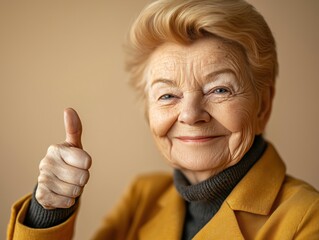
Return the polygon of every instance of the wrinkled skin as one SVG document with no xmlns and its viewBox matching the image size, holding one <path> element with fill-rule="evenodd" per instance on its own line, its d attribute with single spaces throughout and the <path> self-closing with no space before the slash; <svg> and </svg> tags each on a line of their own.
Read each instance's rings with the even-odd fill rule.
<svg viewBox="0 0 319 240">
<path fill-rule="evenodd" d="M 38 184 L 35 196 L 38 202 L 46 209 L 64 208 L 68 208 L 75 204 L 75 200 L 82 193 L 83 189 L 89 178 L 89 170 L 92 161 L 90 155 L 82 149 L 81 139 L 82 127 L 80 119 L 76 112 L 72 109 L 66 109 L 64 112 L 64 120 L 66 135 L 66 139 L 63 143 L 50 146 L 45 157 L 41 161 L 39 167 L 40 173 L 38 177 Z"/>
<path fill-rule="evenodd" d="M 253 86 L 248 67 L 243 53 L 240 48 L 215 38 L 205 38 L 197 41 L 190 45 L 184 45 L 173 43 L 166 43 L 157 48 L 152 54 L 145 72 L 147 100 L 147 110 L 150 129 L 160 151 L 172 167 L 180 169 L 193 184 L 202 181 L 237 163 L 251 147 L 255 135 L 262 133 L 267 122 L 271 106 L 271 90 L 268 89 L 258 95 Z"/>
</svg>

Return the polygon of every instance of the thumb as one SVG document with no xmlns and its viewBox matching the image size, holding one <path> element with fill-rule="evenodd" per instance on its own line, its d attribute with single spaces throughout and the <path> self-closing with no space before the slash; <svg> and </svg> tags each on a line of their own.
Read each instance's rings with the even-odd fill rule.
<svg viewBox="0 0 319 240">
<path fill-rule="evenodd" d="M 71 108 L 68 108 L 64 110 L 64 123 L 66 135 L 66 143 L 71 145 L 74 147 L 80 148 L 82 149 L 81 137 L 82 131 L 82 126 L 81 121 L 78 115 L 75 110 Z"/>
</svg>

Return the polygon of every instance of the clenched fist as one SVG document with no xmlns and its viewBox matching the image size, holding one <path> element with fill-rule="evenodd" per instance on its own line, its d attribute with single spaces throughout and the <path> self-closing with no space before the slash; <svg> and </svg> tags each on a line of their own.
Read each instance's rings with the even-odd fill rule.
<svg viewBox="0 0 319 240">
<path fill-rule="evenodd" d="M 69 208 L 75 203 L 75 199 L 80 196 L 86 183 L 88 182 L 89 176 L 89 169 L 91 165 L 91 158 L 89 154 L 82 149 L 81 137 L 82 127 L 80 119 L 75 110 L 69 108 L 64 110 L 64 121 L 66 136 L 65 142 L 61 144 L 51 145 L 48 149 L 46 156 L 41 161 L 39 167 L 40 173 L 38 179 L 38 184 L 35 196 L 38 202 L 46 209 L 65 208 Z"/>
</svg>

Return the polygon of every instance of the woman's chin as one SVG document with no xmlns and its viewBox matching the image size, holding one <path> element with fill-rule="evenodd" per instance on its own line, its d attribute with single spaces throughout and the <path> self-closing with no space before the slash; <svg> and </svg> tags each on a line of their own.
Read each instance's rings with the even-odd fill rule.
<svg viewBox="0 0 319 240">
<path fill-rule="evenodd" d="M 175 168 L 177 168 L 185 172 L 196 174 L 205 174 L 209 173 L 209 175 L 215 175 L 224 169 L 230 161 L 224 162 L 226 161 L 220 161 L 220 159 L 216 160 L 211 158 L 207 159 L 205 159 L 193 158 L 189 156 L 189 157 L 182 160 L 178 160 L 174 161 Z"/>
</svg>

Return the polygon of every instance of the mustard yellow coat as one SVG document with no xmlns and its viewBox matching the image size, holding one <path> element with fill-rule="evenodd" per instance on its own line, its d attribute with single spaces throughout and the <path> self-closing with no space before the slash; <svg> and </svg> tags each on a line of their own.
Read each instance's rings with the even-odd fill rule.
<svg viewBox="0 0 319 240">
<path fill-rule="evenodd" d="M 319 193 L 309 185 L 286 175 L 285 165 L 270 143 L 267 149 L 261 158 L 238 184 L 224 202 L 216 214 L 193 239 L 205 239 L 254 239 L 277 240 L 297 239 L 308 240 L 319 239 Z M 137 239 L 146 240 L 177 240 L 181 238 L 185 208 L 184 202 L 174 188 L 171 175 L 153 174 L 152 175 L 139 177 L 132 185 L 117 207 L 105 219 L 100 229 L 92 239 L 129 240 Z M 22 224 L 30 199 L 29 195 L 16 203 L 12 209 L 12 213 L 8 229 L 8 240 L 58 240 L 71 239 L 73 232 L 76 213 L 69 218 L 65 223 L 48 229 L 30 229 Z"/>
</svg>

